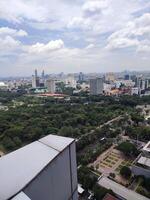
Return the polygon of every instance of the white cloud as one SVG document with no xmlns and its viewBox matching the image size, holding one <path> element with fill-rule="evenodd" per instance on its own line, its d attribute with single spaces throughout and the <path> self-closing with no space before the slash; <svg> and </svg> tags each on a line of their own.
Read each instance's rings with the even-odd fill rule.
<svg viewBox="0 0 150 200">
<path fill-rule="evenodd" d="M 64 43 L 60 38 L 59 40 L 51 41 L 46 44 L 41 43 L 37 43 L 33 45 L 29 46 L 28 50 L 30 54 L 31 53 L 45 53 L 53 51 L 60 49 L 64 47 Z"/>
<path fill-rule="evenodd" d="M 103 11 L 101 10 L 104 9 L 108 7 L 108 1 L 106 0 L 96 0 L 92 1 L 89 1 L 85 2 L 85 3 L 82 8 L 84 12 L 88 14 L 89 13 L 90 14 L 99 12 Z"/>
<path fill-rule="evenodd" d="M 7 27 L 1 27 L 0 30 L 0 35 L 1 37 L 4 36 L 8 35 L 22 37 L 26 36 L 29 34 L 27 32 L 21 29 L 19 30 L 14 29 Z"/>
<path fill-rule="evenodd" d="M 136 39 L 121 38 L 117 38 L 112 40 L 111 40 L 107 46 L 106 48 L 111 50 L 112 49 L 126 48 L 129 47 L 137 47 L 139 45 L 139 41 Z"/>
<path fill-rule="evenodd" d="M 10 36 L 6 36 L 5 38 L 0 38 L 0 55 L 3 54 L 3 55 L 6 54 L 10 53 L 11 51 L 13 52 L 20 47 L 20 43 L 21 45 L 20 41 L 16 40 Z"/>
<path fill-rule="evenodd" d="M 22 0 L 11 0 L 7 1 L 5 0 L 1 0 L 0 3 L 0 17 L 1 19 L 5 19 L 9 21 L 13 21 L 19 23 L 23 20 L 26 19 L 35 20 L 40 22 L 41 21 L 45 21 L 48 13 L 46 8 L 39 4 L 38 5 L 38 1 L 30 0 L 32 1 Z"/>
<path fill-rule="evenodd" d="M 90 44 L 85 48 L 88 49 L 92 49 L 96 46 L 94 44 Z"/>
<path fill-rule="evenodd" d="M 148 49 L 147 46 L 143 40 L 145 40 L 150 41 L 150 14 L 148 13 L 146 13 L 141 16 L 141 17 L 134 19 L 134 20 L 127 23 L 124 28 L 120 29 L 120 30 L 115 32 L 109 36 L 108 41 L 107 49 L 113 49 L 130 47 L 134 46 L 137 47 L 138 51 L 140 51 L 140 49 L 143 51 Z"/>
</svg>

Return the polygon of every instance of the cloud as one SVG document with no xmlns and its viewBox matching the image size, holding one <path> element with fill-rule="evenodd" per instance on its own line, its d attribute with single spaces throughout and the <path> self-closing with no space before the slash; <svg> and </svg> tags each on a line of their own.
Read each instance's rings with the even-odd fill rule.
<svg viewBox="0 0 150 200">
<path fill-rule="evenodd" d="M 139 41 L 135 39 L 121 38 L 117 38 L 112 40 L 111 40 L 107 46 L 106 48 L 111 50 L 114 49 L 124 48 L 131 47 L 135 47 L 139 45 Z"/>
<path fill-rule="evenodd" d="M 21 72 L 30 74 L 30 70 L 35 66 L 45 65 L 49 71 L 47 72 L 72 71 L 82 70 L 86 72 L 92 71 L 113 70 L 120 70 L 120 65 L 124 70 L 126 66 L 128 66 L 133 68 L 142 66 L 149 69 L 149 64 L 150 58 L 149 54 L 150 38 L 150 15 L 149 11 L 150 5 L 148 0 L 57 0 L 53 1 L 47 0 L 0 0 L 0 20 L 1 26 L 6 26 L 0 28 L 0 62 L 2 60 L 1 75 L 4 69 L 7 76 L 7 71 L 14 73 Z M 142 57 L 146 57 L 148 58 L 142 61 Z M 48 68 L 48 66 L 54 66 L 54 68 Z"/>
<path fill-rule="evenodd" d="M 128 22 L 125 26 L 125 27 L 117 31 L 110 35 L 107 41 L 108 41 L 107 49 L 113 49 L 131 47 L 136 47 L 136 49 L 144 51 L 144 49 L 147 51 L 149 49 L 145 43 L 145 42 L 142 41 L 150 41 L 150 15 L 149 13 L 145 13 L 140 17 L 136 18 L 132 21 Z"/>
<path fill-rule="evenodd" d="M 0 56 L 2 55 L 6 55 L 12 53 L 12 55 L 15 51 L 16 50 L 19 48 L 20 48 L 20 43 L 21 45 L 20 41 L 16 40 L 10 36 L 6 36 L 5 38 L 0 38 Z"/>
<path fill-rule="evenodd" d="M 48 12 L 46 8 L 39 4 L 38 5 L 38 1 L 30 0 L 32 1 L 20 0 L 11 0 L 7 1 L 5 0 L 1 0 L 0 3 L 0 18 L 3 19 L 10 21 L 17 22 L 15 23 L 20 23 L 25 19 L 39 21 L 45 21 L 47 17 Z"/>
<path fill-rule="evenodd" d="M 0 36 L 10 35 L 13 36 L 23 37 L 28 35 L 29 34 L 25 31 L 21 29 L 19 30 L 14 29 L 7 27 L 0 27 Z"/>
<path fill-rule="evenodd" d="M 93 44 L 88 44 L 90 45 L 86 46 L 86 49 L 92 49 L 96 46 Z"/>
<path fill-rule="evenodd" d="M 105 0 L 95 0 L 93 1 L 89 1 L 85 2 L 85 3 L 82 8 L 84 13 L 86 14 L 90 14 L 88 15 L 93 14 L 100 13 L 102 10 L 108 7 L 108 2 Z"/>
<path fill-rule="evenodd" d="M 64 42 L 60 39 L 58 40 L 51 41 L 46 44 L 41 43 L 37 43 L 33 45 L 29 46 L 28 50 L 30 54 L 31 53 L 45 53 L 53 51 L 60 49 L 64 47 Z"/>
</svg>

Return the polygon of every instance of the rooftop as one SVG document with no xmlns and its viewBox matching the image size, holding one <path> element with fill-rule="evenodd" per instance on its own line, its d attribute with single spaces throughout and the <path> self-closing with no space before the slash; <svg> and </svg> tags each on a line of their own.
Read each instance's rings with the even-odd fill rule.
<svg viewBox="0 0 150 200">
<path fill-rule="evenodd" d="M 0 87 L 8 86 L 4 83 L 4 82 L 0 82 Z"/>
<path fill-rule="evenodd" d="M 150 152 L 150 140 L 143 148 L 144 151 Z"/>
<path fill-rule="evenodd" d="M 21 192 L 13 198 L 11 199 L 14 200 L 32 200 L 23 192 Z"/>
<path fill-rule="evenodd" d="M 119 196 L 125 198 L 123 199 L 132 200 L 149 200 L 149 199 L 131 190 L 130 190 L 123 186 L 113 181 L 106 177 L 102 177 L 99 181 L 98 183 L 103 187 L 108 188 L 106 189 L 110 189 Z"/>
<path fill-rule="evenodd" d="M 119 200 L 119 199 L 115 197 L 108 193 L 107 193 L 103 199 L 104 200 Z"/>
<path fill-rule="evenodd" d="M 69 145 L 75 140 L 73 139 L 62 137 L 51 135 L 50 135 L 41 139 L 15 151 L 4 156 L 0 158 L 0 178 L 4 181 L 0 181 L 0 200 L 5 200 L 10 198 L 15 195 L 19 192 L 32 180 L 52 161 L 55 157 Z M 22 197 L 23 200 L 28 200 L 28 198 Z M 24 196 L 22 193 L 19 195 Z M 16 200 L 17 200 L 17 195 L 15 199 Z"/>
<path fill-rule="evenodd" d="M 150 158 L 149 158 L 142 156 L 141 156 L 137 162 L 138 163 L 143 165 L 147 167 L 150 167 Z"/>
</svg>

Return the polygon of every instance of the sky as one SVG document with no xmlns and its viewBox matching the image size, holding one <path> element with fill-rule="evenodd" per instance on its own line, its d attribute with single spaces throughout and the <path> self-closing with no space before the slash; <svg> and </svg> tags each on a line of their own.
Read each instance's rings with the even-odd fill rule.
<svg viewBox="0 0 150 200">
<path fill-rule="evenodd" d="M 35 68 L 40 72 L 44 69 L 46 73 L 58 73 L 63 72 L 67 73 L 82 72 L 86 73 L 95 72 L 114 72 L 126 70 L 150 70 L 150 0 L 0 0 L 0 77 L 7 76 L 27 76 L 32 74 Z"/>
</svg>

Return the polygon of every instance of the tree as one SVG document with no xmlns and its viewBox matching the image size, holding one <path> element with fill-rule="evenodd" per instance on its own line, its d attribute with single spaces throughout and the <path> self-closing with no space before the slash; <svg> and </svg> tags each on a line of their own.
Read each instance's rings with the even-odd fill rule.
<svg viewBox="0 0 150 200">
<path fill-rule="evenodd" d="M 150 178 L 145 178 L 144 185 L 147 190 L 150 191 Z"/>
<path fill-rule="evenodd" d="M 137 149 L 135 145 L 129 142 L 123 142 L 116 148 L 125 154 L 127 156 L 133 156 L 134 154 L 134 156 L 138 154 L 138 153 Z"/>
<path fill-rule="evenodd" d="M 114 194 L 112 190 L 109 190 L 103 187 L 98 185 L 99 184 L 96 184 L 93 189 L 94 195 L 96 199 L 97 200 L 102 200 L 107 193 L 114 195 L 112 194 Z"/>
<path fill-rule="evenodd" d="M 83 188 L 89 190 L 87 189 L 92 189 L 95 184 L 97 180 L 97 178 L 91 174 L 90 170 L 88 169 L 90 168 L 85 167 L 81 167 L 78 171 L 78 179 L 81 184 L 82 184 Z"/>
<path fill-rule="evenodd" d="M 125 166 L 123 166 L 120 171 L 120 173 L 123 177 L 127 179 L 131 177 L 131 171 L 129 167 Z"/>
</svg>

